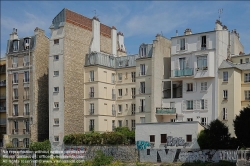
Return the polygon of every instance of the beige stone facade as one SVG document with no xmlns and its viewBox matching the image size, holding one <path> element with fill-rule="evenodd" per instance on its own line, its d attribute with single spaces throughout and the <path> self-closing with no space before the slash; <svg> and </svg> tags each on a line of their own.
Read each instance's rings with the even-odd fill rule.
<svg viewBox="0 0 250 166">
<path fill-rule="evenodd" d="M 10 143 L 13 147 L 22 148 L 28 148 L 30 141 L 42 141 L 48 138 L 48 75 L 48 61 L 47 56 L 49 52 L 49 39 L 45 35 L 44 31 L 36 27 L 34 36 L 22 38 L 18 38 L 16 29 L 10 36 L 10 38 L 6 54 L 7 60 L 7 92 L 7 130 L 4 143 Z"/>
</svg>

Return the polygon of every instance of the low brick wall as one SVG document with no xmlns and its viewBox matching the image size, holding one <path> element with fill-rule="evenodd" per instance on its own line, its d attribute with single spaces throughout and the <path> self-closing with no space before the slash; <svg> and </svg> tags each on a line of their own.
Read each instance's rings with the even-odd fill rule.
<svg viewBox="0 0 250 166">
<path fill-rule="evenodd" d="M 84 155 L 83 153 L 85 159 L 87 160 L 92 159 L 95 157 L 96 153 L 96 151 L 100 150 L 104 152 L 104 154 L 109 155 L 114 157 L 114 160 L 118 160 L 124 162 L 136 162 L 138 159 L 138 152 L 135 147 L 135 145 L 125 146 L 91 146 L 85 145 L 87 146 L 65 146 L 64 150 L 66 151 L 75 150 L 77 149 L 81 151 L 85 151 Z"/>
</svg>

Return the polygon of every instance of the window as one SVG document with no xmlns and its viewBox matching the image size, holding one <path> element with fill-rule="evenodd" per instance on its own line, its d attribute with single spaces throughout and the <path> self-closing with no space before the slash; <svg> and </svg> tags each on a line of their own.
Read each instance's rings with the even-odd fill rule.
<svg viewBox="0 0 250 166">
<path fill-rule="evenodd" d="M 166 143 L 167 141 L 167 134 L 161 134 L 161 143 Z"/>
<path fill-rule="evenodd" d="M 136 98 L 135 97 L 135 91 L 136 89 L 135 88 L 131 88 L 132 95 L 132 99 Z"/>
<path fill-rule="evenodd" d="M 145 47 L 141 47 L 140 49 L 140 53 L 141 57 L 147 56 L 146 55 L 146 48 Z"/>
<path fill-rule="evenodd" d="M 122 127 L 122 120 L 118 120 L 118 127 Z"/>
<path fill-rule="evenodd" d="M 28 134 L 29 130 L 29 121 L 27 121 L 29 120 L 25 121 L 25 125 L 24 134 Z"/>
<path fill-rule="evenodd" d="M 193 121 L 193 118 L 187 118 L 187 121 Z"/>
<path fill-rule="evenodd" d="M 243 62 L 242 58 L 241 60 L 240 58 L 240 64 L 244 63 Z"/>
<path fill-rule="evenodd" d="M 112 115 L 115 116 L 116 116 L 115 105 L 116 104 L 112 104 Z"/>
<path fill-rule="evenodd" d="M 145 82 L 140 82 L 140 93 L 144 94 L 145 92 Z"/>
<path fill-rule="evenodd" d="M 59 87 L 54 87 L 54 92 L 58 93 L 59 91 Z"/>
<path fill-rule="evenodd" d="M 187 83 L 187 91 L 193 91 L 193 83 Z"/>
<path fill-rule="evenodd" d="M 201 108 L 200 106 L 201 109 L 205 109 L 205 100 L 203 99 L 201 99 Z"/>
<path fill-rule="evenodd" d="M 140 117 L 140 123 L 145 123 L 145 117 Z"/>
<path fill-rule="evenodd" d="M 54 136 L 54 142 L 59 142 L 59 136 Z"/>
<path fill-rule="evenodd" d="M 59 102 L 54 102 L 54 108 L 59 108 Z"/>
<path fill-rule="evenodd" d="M 24 90 L 24 99 L 29 99 L 29 87 L 25 87 Z"/>
<path fill-rule="evenodd" d="M 245 75 L 244 82 L 250 82 L 250 73 L 246 73 Z"/>
<path fill-rule="evenodd" d="M 225 108 L 223 108 L 223 120 L 227 120 L 227 109 Z"/>
<path fill-rule="evenodd" d="M 176 121 L 176 119 L 172 119 L 169 121 L 174 122 Z"/>
<path fill-rule="evenodd" d="M 187 110 L 193 110 L 193 100 L 189 100 L 188 102 L 187 100 Z"/>
<path fill-rule="evenodd" d="M 23 144 L 25 148 L 29 148 L 29 138 L 24 138 L 23 140 Z"/>
<path fill-rule="evenodd" d="M 201 49 L 204 50 L 206 49 L 206 36 L 202 36 L 201 39 L 202 40 L 201 43 Z"/>
<path fill-rule="evenodd" d="M 129 94 L 128 93 L 128 88 L 126 88 L 125 91 L 125 95 Z"/>
<path fill-rule="evenodd" d="M 59 39 L 55 39 L 54 42 L 54 44 L 59 44 Z"/>
<path fill-rule="evenodd" d="M 17 100 L 18 98 L 18 89 L 13 89 L 14 91 L 14 100 Z"/>
<path fill-rule="evenodd" d="M 135 107 L 136 105 L 135 104 L 131 104 L 131 114 L 134 115 L 135 113 Z"/>
<path fill-rule="evenodd" d="M 14 104 L 13 107 L 13 116 L 18 116 L 18 104 Z"/>
<path fill-rule="evenodd" d="M 247 58 L 245 59 L 246 63 L 249 63 L 249 58 Z"/>
<path fill-rule="evenodd" d="M 198 56 L 197 59 L 197 65 L 198 69 L 199 69 L 203 70 L 201 69 L 207 69 L 207 56 Z"/>
<path fill-rule="evenodd" d="M 59 71 L 54 71 L 54 76 L 59 76 Z"/>
<path fill-rule="evenodd" d="M 223 99 L 227 100 L 226 99 L 228 98 L 228 91 L 227 90 L 223 90 Z"/>
<path fill-rule="evenodd" d="M 122 61 L 120 59 L 119 64 L 119 66 L 122 66 Z"/>
<path fill-rule="evenodd" d="M 186 68 L 186 58 L 179 58 L 180 71 L 181 70 L 187 69 Z"/>
<path fill-rule="evenodd" d="M 126 120 L 126 127 L 128 127 L 128 120 Z"/>
<path fill-rule="evenodd" d="M 22 66 L 29 66 L 29 56 L 24 56 L 23 61 L 24 59 L 24 65 Z"/>
<path fill-rule="evenodd" d="M 14 121 L 14 128 L 15 130 L 18 129 L 18 121 Z"/>
<path fill-rule="evenodd" d="M 54 121 L 54 125 L 59 125 L 59 118 L 55 118 Z"/>
<path fill-rule="evenodd" d="M 27 103 L 23 106 L 25 107 L 24 115 L 29 115 L 29 103 Z"/>
<path fill-rule="evenodd" d="M 118 89 L 118 94 L 121 98 L 122 94 L 122 89 Z"/>
<path fill-rule="evenodd" d="M 127 77 L 128 73 L 126 71 L 125 75 L 125 79 L 127 79 Z"/>
<path fill-rule="evenodd" d="M 13 147 L 17 148 L 18 146 L 19 148 L 19 142 L 17 138 L 13 138 L 15 139 L 12 139 L 12 143 Z"/>
<path fill-rule="evenodd" d="M 14 40 L 13 43 L 13 51 L 18 51 L 19 40 L 18 42 L 18 40 Z"/>
<path fill-rule="evenodd" d="M 53 58 L 54 56 L 54 61 L 60 60 L 59 59 L 59 55 L 54 55 Z"/>
<path fill-rule="evenodd" d="M 94 71 L 90 71 L 89 75 L 90 73 L 90 80 L 88 81 L 93 82 L 94 80 Z"/>
<path fill-rule="evenodd" d="M 170 108 L 175 108 L 175 102 L 170 102 Z"/>
<path fill-rule="evenodd" d="M 245 100 L 250 100 L 250 91 L 245 91 Z"/>
<path fill-rule="evenodd" d="M 112 129 L 114 132 L 115 126 L 115 120 L 112 120 Z"/>
<path fill-rule="evenodd" d="M 155 135 L 150 135 L 150 142 L 155 142 Z"/>
<path fill-rule="evenodd" d="M 27 49 L 29 49 L 30 39 L 29 38 L 25 38 L 24 41 L 24 47 L 25 51 Z"/>
<path fill-rule="evenodd" d="M 29 71 L 25 71 L 24 74 L 24 82 L 28 83 L 29 81 Z"/>
<path fill-rule="evenodd" d="M 207 89 L 207 82 L 201 82 L 201 91 L 206 91 Z"/>
<path fill-rule="evenodd" d="M 122 105 L 118 105 L 118 113 L 121 113 L 122 111 Z"/>
<path fill-rule="evenodd" d="M 90 93 L 89 94 L 90 98 L 93 98 L 94 96 L 94 87 L 90 87 Z"/>
<path fill-rule="evenodd" d="M 186 142 L 192 142 L 192 135 L 186 135 Z"/>
<path fill-rule="evenodd" d="M 118 80 L 121 81 L 122 81 L 122 73 L 118 73 Z"/>
<path fill-rule="evenodd" d="M 111 83 L 113 83 L 114 85 L 115 81 L 115 75 L 116 74 L 112 73 L 111 78 Z"/>
<path fill-rule="evenodd" d="M 90 122 L 89 131 L 94 131 L 94 119 L 90 119 Z"/>
<path fill-rule="evenodd" d="M 12 66 L 13 68 L 18 67 L 18 57 L 14 56 L 12 60 Z"/>
<path fill-rule="evenodd" d="M 13 73 L 13 83 L 18 83 L 18 73 Z"/>
<path fill-rule="evenodd" d="M 135 77 L 136 73 L 135 72 L 131 72 L 131 76 L 132 82 L 135 82 L 136 78 Z"/>
<path fill-rule="evenodd" d="M 147 155 L 150 155 L 150 149 L 147 149 Z"/>
<path fill-rule="evenodd" d="M 145 112 L 145 99 L 140 99 L 140 104 L 139 108 L 140 112 Z"/>
<path fill-rule="evenodd" d="M 185 50 L 185 38 L 181 38 L 183 39 L 180 39 L 180 50 Z"/>
<path fill-rule="evenodd" d="M 207 125 L 207 118 L 203 117 L 201 119 L 201 124 L 203 125 Z"/>
<path fill-rule="evenodd" d="M 89 108 L 90 106 L 90 115 L 94 114 L 94 103 L 90 103 Z"/>
<path fill-rule="evenodd" d="M 131 120 L 131 130 L 134 131 L 135 129 L 135 120 Z"/>
<path fill-rule="evenodd" d="M 128 104 L 126 104 L 126 110 L 128 110 Z"/>
<path fill-rule="evenodd" d="M 145 64 L 140 64 L 140 76 L 144 76 L 145 74 Z"/>
<path fill-rule="evenodd" d="M 228 72 L 223 72 L 223 81 L 226 82 L 228 81 Z"/>
</svg>

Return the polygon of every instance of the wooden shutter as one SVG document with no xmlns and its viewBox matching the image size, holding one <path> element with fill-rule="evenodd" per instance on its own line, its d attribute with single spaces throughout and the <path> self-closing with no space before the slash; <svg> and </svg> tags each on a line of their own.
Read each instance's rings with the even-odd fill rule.
<svg viewBox="0 0 250 166">
<path fill-rule="evenodd" d="M 196 102 L 196 109 L 199 110 L 201 109 L 201 102 L 202 101 L 198 100 Z"/>
<path fill-rule="evenodd" d="M 176 51 L 180 51 L 180 39 L 177 39 Z"/>
<path fill-rule="evenodd" d="M 185 50 L 188 50 L 188 41 L 186 37 L 185 40 Z"/>
<path fill-rule="evenodd" d="M 182 111 L 185 111 L 186 109 L 186 100 L 183 100 L 182 103 Z"/>
<path fill-rule="evenodd" d="M 196 100 L 193 100 L 193 110 L 196 110 L 197 108 L 196 104 Z"/>
<path fill-rule="evenodd" d="M 204 99 L 204 109 L 207 110 L 208 108 L 208 100 L 206 99 Z"/>
<path fill-rule="evenodd" d="M 166 143 L 167 141 L 167 134 L 161 134 L 161 143 Z"/>
<path fill-rule="evenodd" d="M 209 35 L 207 35 L 206 38 L 206 49 L 210 49 L 209 40 Z"/>
<path fill-rule="evenodd" d="M 199 36 L 197 40 L 197 50 L 201 50 L 201 36 Z"/>
</svg>

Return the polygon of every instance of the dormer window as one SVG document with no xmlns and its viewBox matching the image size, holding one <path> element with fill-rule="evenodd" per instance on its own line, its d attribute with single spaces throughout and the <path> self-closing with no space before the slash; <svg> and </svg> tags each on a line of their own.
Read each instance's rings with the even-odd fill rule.
<svg viewBox="0 0 250 166">
<path fill-rule="evenodd" d="M 30 43 L 30 39 L 29 38 L 25 38 L 24 41 L 24 48 L 25 50 L 29 49 Z"/>
<path fill-rule="evenodd" d="M 141 57 L 145 57 L 146 55 L 146 48 L 145 47 L 141 47 L 140 51 L 140 55 Z"/>
<path fill-rule="evenodd" d="M 18 51 L 18 43 L 19 41 L 18 40 L 14 40 L 13 43 L 13 51 Z"/>
</svg>

